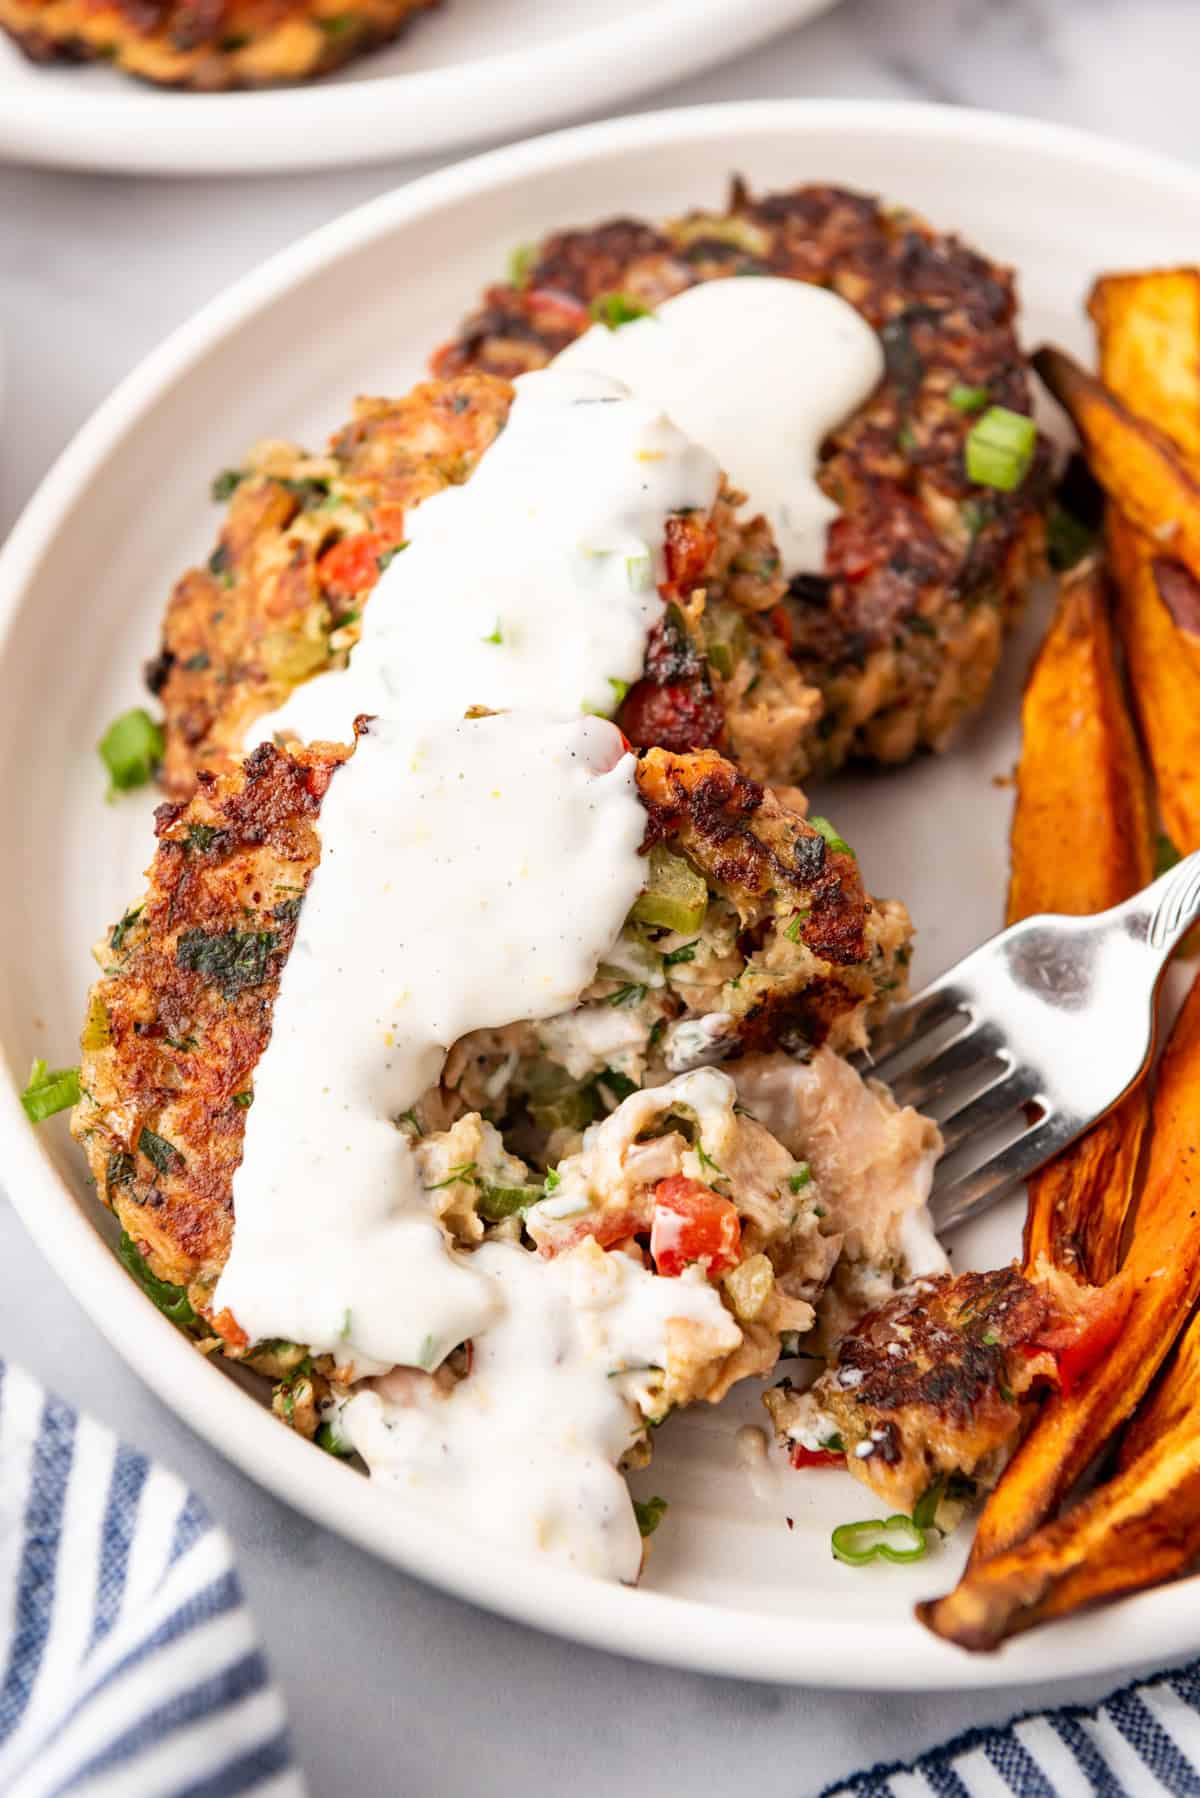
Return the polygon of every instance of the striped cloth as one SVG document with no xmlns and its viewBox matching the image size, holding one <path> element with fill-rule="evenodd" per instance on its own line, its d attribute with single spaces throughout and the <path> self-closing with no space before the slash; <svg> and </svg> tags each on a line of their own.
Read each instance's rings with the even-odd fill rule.
<svg viewBox="0 0 1200 1798">
<path fill-rule="evenodd" d="M 0 1792 L 7 1798 L 49 1798 L 60 1793 L 100 1798 L 228 1798 L 251 1791 L 265 1798 L 304 1798 L 304 1784 L 292 1765 L 283 1704 L 268 1676 L 225 1537 L 179 1480 L 117 1441 L 109 1431 L 49 1396 L 27 1372 L 0 1361 Z"/>
<path fill-rule="evenodd" d="M 1200 1661 L 1181 1668 L 1128 1684 L 1094 1707 L 1072 1705 L 1016 1717 L 1007 1725 L 972 1729 L 907 1764 L 880 1765 L 826 1789 L 821 1798 L 1014 1798 L 1163 1798 L 1163 1794 L 1200 1795 Z"/>
</svg>

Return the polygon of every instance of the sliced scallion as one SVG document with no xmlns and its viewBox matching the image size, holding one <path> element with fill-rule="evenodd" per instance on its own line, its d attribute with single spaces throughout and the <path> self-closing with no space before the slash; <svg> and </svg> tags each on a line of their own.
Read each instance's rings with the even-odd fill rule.
<svg viewBox="0 0 1200 1798">
<path fill-rule="evenodd" d="M 110 776 L 110 793 L 132 789 L 149 782 L 162 759 L 164 748 L 163 730 L 143 708 L 137 707 L 124 713 L 111 724 L 98 745 L 98 750 Z"/>
<path fill-rule="evenodd" d="M 45 1060 L 39 1058 L 33 1062 L 27 1086 L 21 1095 L 21 1102 L 31 1122 L 38 1123 L 62 1110 L 76 1106 L 80 1098 L 79 1067 L 50 1070 Z"/>
<path fill-rule="evenodd" d="M 824 839 L 829 849 L 834 852 L 855 855 L 853 849 L 840 835 L 829 819 L 822 816 L 813 816 L 807 821 Z"/>
<path fill-rule="evenodd" d="M 950 403 L 956 410 L 968 414 L 979 412 L 988 405 L 990 396 L 987 386 L 968 385 L 956 382 L 950 389 L 948 395 Z"/>
<path fill-rule="evenodd" d="M 643 317 L 652 316 L 651 309 L 643 305 L 631 296 L 618 292 L 611 292 L 596 296 L 589 308 L 592 318 L 612 331 Z"/>
<path fill-rule="evenodd" d="M 871 1519 L 843 1524 L 832 1530 L 831 1545 L 834 1558 L 850 1566 L 863 1566 L 877 1559 L 899 1564 L 914 1562 L 925 1557 L 928 1547 L 924 1532 L 909 1516 L 897 1512 L 886 1519 Z"/>
<path fill-rule="evenodd" d="M 992 406 L 979 419 L 968 434 L 965 446 L 967 476 L 975 484 L 1009 492 L 1020 486 L 1032 463 L 1038 431 L 1033 419 L 1004 407 Z"/>
</svg>

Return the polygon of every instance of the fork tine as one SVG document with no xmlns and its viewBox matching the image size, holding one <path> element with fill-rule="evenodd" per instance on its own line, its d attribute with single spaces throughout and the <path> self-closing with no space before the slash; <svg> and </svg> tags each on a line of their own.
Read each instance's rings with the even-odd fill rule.
<svg viewBox="0 0 1200 1798">
<path fill-rule="evenodd" d="M 963 1007 L 963 998 L 956 986 L 940 983 L 926 989 L 902 1005 L 893 1007 L 879 1025 L 872 1030 L 870 1050 L 853 1058 L 860 1070 L 874 1074 L 891 1056 L 911 1047 L 921 1035 L 943 1023 Z"/>
<path fill-rule="evenodd" d="M 915 1105 L 919 1110 L 941 1095 L 950 1084 L 980 1069 L 982 1064 L 1005 1054 L 1002 1033 L 992 1023 L 972 1023 L 923 1065 L 919 1063 L 899 1074 L 888 1082 L 897 1105 Z"/>
<path fill-rule="evenodd" d="M 977 1166 L 958 1175 L 947 1168 L 947 1157 L 936 1170 L 930 1206 L 936 1232 L 941 1234 L 979 1214 L 1081 1133 L 1061 1114 L 1049 1113 Z"/>
<path fill-rule="evenodd" d="M 1034 1097 L 1038 1083 L 1029 1072 L 1005 1067 L 994 1081 L 941 1121 L 940 1127 L 944 1143 L 943 1158 L 947 1158 L 971 1138 L 980 1138 L 984 1132 L 998 1124 Z"/>
</svg>

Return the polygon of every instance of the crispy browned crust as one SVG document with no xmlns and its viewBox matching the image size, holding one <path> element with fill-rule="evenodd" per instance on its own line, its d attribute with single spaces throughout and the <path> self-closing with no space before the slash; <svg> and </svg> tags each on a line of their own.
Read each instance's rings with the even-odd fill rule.
<svg viewBox="0 0 1200 1798">
<path fill-rule="evenodd" d="M 1032 1386 L 1054 1377 L 1054 1358 L 1035 1347 L 1052 1316 L 1051 1300 L 1014 1265 L 985 1273 L 970 1272 L 921 1281 L 871 1313 L 840 1343 L 835 1361 L 812 1390 L 821 1411 L 834 1420 L 847 1452 L 847 1467 L 893 1505 L 907 1511 L 938 1476 L 953 1474 L 990 1484 L 1019 1438 Z M 869 1455 L 854 1452 L 869 1443 Z"/>
<path fill-rule="evenodd" d="M 746 273 L 780 275 L 828 286 L 856 307 L 883 338 L 888 374 L 874 397 L 829 443 L 821 482 L 843 511 L 829 533 L 825 575 L 795 581 L 788 602 L 793 656 L 828 702 L 816 764 L 828 768 L 853 755 L 902 761 L 923 743 L 942 748 L 962 713 L 980 702 L 990 683 L 1005 622 L 1018 605 L 1039 560 L 1048 465 L 1045 447 L 1020 490 L 1009 494 L 974 486 L 965 477 L 964 443 L 974 421 L 947 397 L 955 385 L 986 388 L 991 402 L 1027 414 L 1032 408 L 1028 371 L 1016 340 L 1013 277 L 957 240 L 871 197 L 822 185 L 756 198 L 735 181 L 726 214 L 692 213 L 658 230 L 630 218 L 552 235 L 535 250 L 522 286 L 495 285 L 433 364 L 445 376 L 473 367 L 509 377 L 543 364 L 591 325 L 590 304 L 602 294 L 620 290 L 650 307 L 699 281 Z"/>
<path fill-rule="evenodd" d="M 410 21 L 437 0 L 356 0 L 352 10 L 329 0 L 119 0 L 0 0 L 0 25 L 34 63 L 108 61 L 132 75 L 155 84 L 204 91 L 264 86 L 313 79 L 395 38 Z"/>
<path fill-rule="evenodd" d="M 113 1208 L 160 1278 L 197 1288 L 195 1303 L 201 1307 L 227 1255 L 232 1222 L 231 1180 L 240 1156 L 246 1111 L 236 1096 L 249 1094 L 255 1065 L 270 1035 L 272 1009 L 302 898 L 320 851 L 313 824 L 339 750 L 309 749 L 293 757 L 264 745 L 237 771 L 219 778 L 205 775 L 190 805 L 161 805 L 156 820 L 158 843 L 143 904 L 113 929 L 103 946 L 104 972 L 90 994 L 81 1061 L 81 1101 L 71 1121 L 103 1200 Z"/>
<path fill-rule="evenodd" d="M 404 541 L 407 513 L 428 496 L 467 479 L 505 422 L 513 391 L 507 380 L 470 373 L 450 381 L 422 383 L 401 400 L 359 400 L 353 421 L 333 437 L 327 456 L 314 458 L 290 445 L 264 444 L 223 482 L 236 482 L 217 545 L 205 568 L 191 569 L 176 585 L 166 611 L 161 650 L 146 672 L 164 707 L 165 751 L 161 783 L 174 798 L 187 796 L 199 766 L 218 767 L 239 754 L 249 725 L 280 704 L 298 683 L 328 668 L 344 666 L 361 634 L 363 611 L 383 567 Z M 789 777 L 807 765 L 803 749 L 820 711 L 820 700 L 788 658 L 767 616 L 784 594 L 774 543 L 762 519 L 738 520 L 738 497 L 723 486 L 710 515 L 680 514 L 668 520 L 663 595 L 671 605 L 648 641 L 644 675 L 625 697 L 618 719 L 634 746 L 663 745 L 677 751 L 711 745 L 729 749 L 756 778 Z M 736 668 L 730 665 L 731 640 L 739 645 Z"/>
<path fill-rule="evenodd" d="M 84 1146 L 100 1197 L 113 1208 L 158 1277 L 189 1288 L 193 1306 L 202 1312 L 227 1253 L 232 1225 L 232 1187 L 257 1060 L 267 1045 L 280 974 L 293 940 L 296 914 L 320 852 L 314 824 L 330 775 L 345 751 L 326 745 L 289 753 L 268 744 L 219 775 L 204 770 L 190 802 L 159 807 L 157 847 L 142 908 L 114 927 L 102 949 L 103 974 L 91 991 L 82 1042 L 81 1099 L 71 1127 Z M 831 853 L 819 833 L 713 753 L 684 758 L 654 750 L 639 765 L 639 784 L 647 814 L 647 844 L 664 840 L 687 854 L 745 918 L 750 994 L 740 1021 L 739 1045 L 752 1048 L 771 1030 L 822 1040 L 838 1019 L 875 995 L 887 958 L 852 856 Z M 781 932 L 804 905 L 812 909 L 802 938 L 794 943 Z"/>
<path fill-rule="evenodd" d="M 163 707 L 166 747 L 161 779 L 167 792 L 180 799 L 191 790 L 197 768 L 239 752 L 244 733 L 255 718 L 281 704 L 298 681 L 326 668 L 343 665 L 360 634 L 362 609 L 387 555 L 403 542 L 406 511 L 434 493 L 466 479 L 505 421 L 513 392 L 509 383 L 471 374 L 451 382 L 421 384 L 400 400 L 359 399 L 351 422 L 332 438 L 327 456 L 313 457 L 289 445 L 265 444 L 226 479 L 237 479 L 216 547 L 205 568 L 192 568 L 178 581 L 167 606 L 160 650 L 146 674 Z"/>
</svg>

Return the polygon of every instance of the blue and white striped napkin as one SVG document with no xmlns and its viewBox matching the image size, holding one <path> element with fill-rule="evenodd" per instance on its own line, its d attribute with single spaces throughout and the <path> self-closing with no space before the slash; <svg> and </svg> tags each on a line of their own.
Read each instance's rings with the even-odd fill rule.
<svg viewBox="0 0 1200 1798">
<path fill-rule="evenodd" d="M 1200 1792 L 1200 1661 L 1182 1668 L 1129 1683 L 1094 1707 L 1071 1705 L 1016 1717 L 1006 1725 L 972 1729 L 907 1764 L 880 1765 L 826 1789 L 821 1798 L 1014 1798 L 1162 1798 L 1163 1793 L 1195 1798 Z"/>
<path fill-rule="evenodd" d="M 252 1792 L 264 1798 L 304 1798 L 304 1784 L 293 1766 L 283 1704 L 272 1684 L 242 1594 L 229 1543 L 178 1479 L 118 1442 L 111 1432 L 50 1396 L 24 1370 L 0 1362 L 0 1791 L 7 1798 L 228 1798 Z"/>
</svg>

